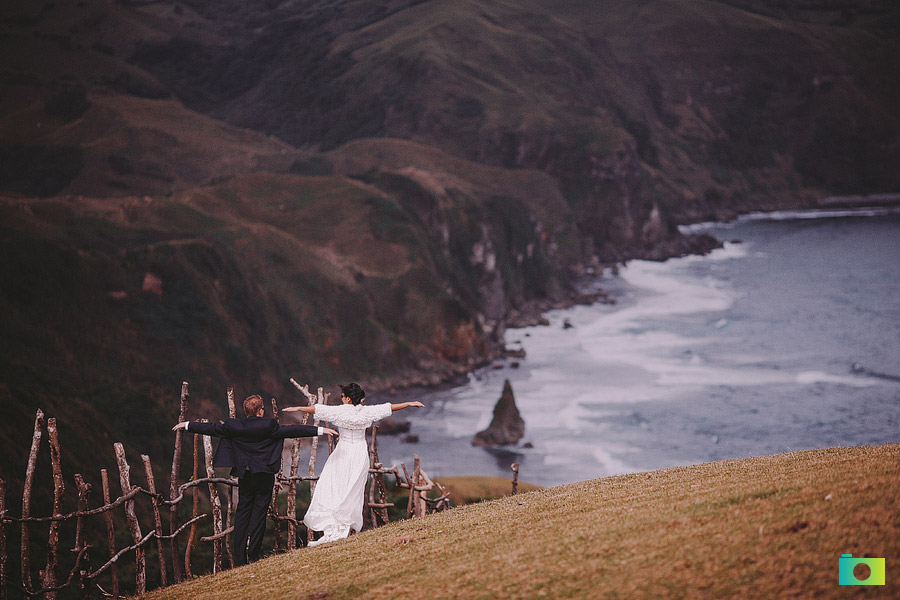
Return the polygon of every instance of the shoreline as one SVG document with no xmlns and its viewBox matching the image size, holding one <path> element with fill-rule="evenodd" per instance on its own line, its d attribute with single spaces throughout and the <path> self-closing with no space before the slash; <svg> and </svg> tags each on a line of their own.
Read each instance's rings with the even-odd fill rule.
<svg viewBox="0 0 900 600">
<path fill-rule="evenodd" d="M 607 290 L 592 288 L 588 282 L 593 282 L 607 267 L 616 273 L 619 267 L 635 260 L 661 262 L 690 255 L 702 256 L 722 246 L 721 242 L 706 233 L 707 229 L 739 221 L 768 218 L 781 220 L 807 218 L 874 216 L 900 211 L 900 193 L 824 197 L 796 209 L 779 209 L 738 213 L 728 220 L 707 221 L 679 226 L 679 235 L 671 237 L 653 247 L 621 261 L 590 266 L 583 265 L 573 270 L 570 282 L 573 288 L 562 297 L 530 300 L 520 307 L 511 308 L 500 327 L 501 331 L 533 326 L 548 326 L 550 322 L 546 315 L 551 311 L 595 304 L 616 304 Z M 451 362 L 432 357 L 421 358 L 418 367 L 405 369 L 388 378 L 370 377 L 360 378 L 361 385 L 368 390 L 393 394 L 403 391 L 464 383 L 470 374 L 487 367 L 496 361 L 512 358 L 525 358 L 524 350 L 509 349 L 502 343 L 497 343 L 484 355 L 465 364 Z"/>
<path fill-rule="evenodd" d="M 417 388 L 432 388 L 443 385 L 465 382 L 469 374 L 492 365 L 496 361 L 511 358 L 526 358 L 523 350 L 508 348 L 505 344 L 498 342 L 484 356 L 471 360 L 467 364 L 455 363 L 431 357 L 420 359 L 419 368 L 401 370 L 395 375 L 387 378 L 367 377 L 358 380 L 365 390 L 375 392 L 387 392 L 392 394 Z M 533 326 L 545 326 L 550 325 L 545 313 L 555 310 L 598 304 L 615 304 L 606 290 L 578 291 L 578 281 L 585 279 L 583 275 L 573 279 L 573 291 L 558 299 L 544 299 L 527 301 L 521 308 L 511 309 L 501 325 L 501 332 L 511 329 Z"/>
<path fill-rule="evenodd" d="M 863 208 L 867 206 L 890 207 L 900 207 L 900 193 L 881 193 L 879 194 L 836 196 L 825 197 L 817 201 L 817 207 L 822 208 Z"/>
</svg>

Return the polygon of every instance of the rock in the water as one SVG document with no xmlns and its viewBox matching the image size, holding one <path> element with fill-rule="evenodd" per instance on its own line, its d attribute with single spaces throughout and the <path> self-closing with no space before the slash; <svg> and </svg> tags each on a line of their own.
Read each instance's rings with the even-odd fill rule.
<svg viewBox="0 0 900 600">
<path fill-rule="evenodd" d="M 479 432 L 473 437 L 472 444 L 478 446 L 497 446 L 514 444 L 520 440 L 524 434 L 525 424 L 515 404 L 515 400 L 510 382 L 506 379 L 502 394 L 495 405 L 492 422 L 486 430 Z"/>
</svg>

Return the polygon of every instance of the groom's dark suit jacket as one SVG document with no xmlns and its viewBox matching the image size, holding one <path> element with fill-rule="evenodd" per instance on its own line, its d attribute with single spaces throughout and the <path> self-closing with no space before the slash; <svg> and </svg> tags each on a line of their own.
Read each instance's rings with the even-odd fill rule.
<svg viewBox="0 0 900 600">
<path fill-rule="evenodd" d="M 275 419 L 262 417 L 248 417 L 241 419 L 226 419 L 224 423 L 209 423 L 190 421 L 187 430 L 191 433 L 215 436 L 223 438 L 219 443 L 213 458 L 213 467 L 231 467 L 231 474 L 241 477 L 248 468 L 253 473 L 261 472 L 276 473 L 280 470 L 284 438 L 313 437 L 318 435 L 318 428 L 313 426 L 299 425 L 279 425 Z"/>
</svg>

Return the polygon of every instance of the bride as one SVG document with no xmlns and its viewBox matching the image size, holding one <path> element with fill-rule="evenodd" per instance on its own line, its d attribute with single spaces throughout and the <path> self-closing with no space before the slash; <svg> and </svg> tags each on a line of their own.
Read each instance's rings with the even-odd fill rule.
<svg viewBox="0 0 900 600">
<path fill-rule="evenodd" d="M 424 407 L 419 401 L 394 404 L 386 403 L 368 406 L 364 406 L 365 392 L 357 383 L 352 383 L 341 387 L 342 394 L 340 406 L 317 405 L 283 408 L 284 412 L 299 411 L 312 414 L 321 421 L 331 422 L 337 427 L 340 437 L 334 451 L 327 459 L 315 488 L 309 508 L 303 520 L 304 524 L 311 530 L 325 532 L 319 540 L 310 542 L 309 546 L 335 541 L 347 537 L 352 529 L 358 532 L 363 526 L 363 506 L 366 482 L 370 463 L 365 431 L 372 423 L 388 416 L 394 411 L 410 407 Z"/>
</svg>

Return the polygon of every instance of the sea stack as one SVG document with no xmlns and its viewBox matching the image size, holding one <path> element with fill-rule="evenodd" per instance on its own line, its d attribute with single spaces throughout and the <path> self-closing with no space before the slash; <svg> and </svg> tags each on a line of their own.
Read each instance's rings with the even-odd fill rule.
<svg viewBox="0 0 900 600">
<path fill-rule="evenodd" d="M 503 391 L 494 408 L 492 422 L 486 430 L 479 432 L 473 437 L 472 445 L 479 446 L 498 446 L 514 444 L 520 440 L 524 434 L 525 424 L 516 406 L 511 384 L 507 379 L 504 385 Z"/>
</svg>

